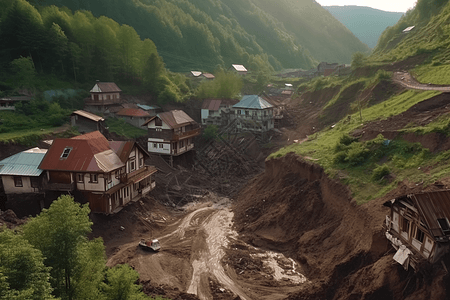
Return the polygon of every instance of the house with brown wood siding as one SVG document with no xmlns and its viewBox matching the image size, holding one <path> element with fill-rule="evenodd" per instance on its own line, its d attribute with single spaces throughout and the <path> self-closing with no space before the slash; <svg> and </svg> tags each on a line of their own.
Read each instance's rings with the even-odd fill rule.
<svg viewBox="0 0 450 300">
<path fill-rule="evenodd" d="M 145 158 L 149 156 L 146 151 L 133 141 L 108 141 L 98 130 L 90 133 L 71 138 L 55 139 L 38 168 L 46 171 L 46 180 L 43 189 L 51 191 L 69 192 L 80 191 L 88 201 L 92 212 L 109 214 L 117 212 L 131 201 L 135 201 L 147 194 L 155 187 L 154 175 L 156 171 L 155 167 L 145 165 Z"/>
<path fill-rule="evenodd" d="M 90 91 L 90 97 L 85 100 L 85 110 L 92 112 L 105 112 L 109 107 L 116 106 L 121 103 L 121 96 L 122 90 L 113 82 L 97 82 L 94 86 Z"/>
</svg>

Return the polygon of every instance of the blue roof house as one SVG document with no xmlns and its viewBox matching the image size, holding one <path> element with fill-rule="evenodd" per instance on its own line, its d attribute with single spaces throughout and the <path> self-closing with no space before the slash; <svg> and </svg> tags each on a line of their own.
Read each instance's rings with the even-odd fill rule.
<svg viewBox="0 0 450 300">
<path fill-rule="evenodd" d="M 44 175 L 44 171 L 38 168 L 47 151 L 46 149 L 33 148 L 8 157 L 0 162 L 0 176 L 3 186 L 6 195 L 19 194 L 39 193 L 42 189 L 42 182 Z"/>
<path fill-rule="evenodd" d="M 236 119 L 236 126 L 239 131 L 244 131 L 265 132 L 274 128 L 274 106 L 268 102 L 268 101 L 257 95 L 245 95 L 239 103 L 235 104 L 232 108 L 234 112 L 234 119 Z"/>
</svg>

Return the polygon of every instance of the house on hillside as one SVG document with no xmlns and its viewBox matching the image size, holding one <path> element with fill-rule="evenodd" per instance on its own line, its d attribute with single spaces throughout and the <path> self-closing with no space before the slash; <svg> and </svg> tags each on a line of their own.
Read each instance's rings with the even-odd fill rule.
<svg viewBox="0 0 450 300">
<path fill-rule="evenodd" d="M 231 64 L 233 65 L 229 68 L 233 71 L 240 75 L 246 75 L 248 71 L 247 70 L 243 65 L 235 64 Z"/>
<path fill-rule="evenodd" d="M 147 194 L 155 187 L 154 175 L 156 171 L 155 167 L 145 165 L 145 158 L 149 156 L 146 151 L 133 141 L 109 141 L 98 131 L 71 138 L 55 139 L 39 166 L 40 169 L 45 171 L 44 189 L 49 191 L 70 192 L 80 192 L 89 203 L 91 211 L 98 213 L 112 214 L 117 212 L 131 201 L 135 201 Z"/>
<path fill-rule="evenodd" d="M 203 73 L 201 76 L 201 77 L 206 79 L 211 80 L 215 79 L 215 76 L 213 74 L 209 73 Z"/>
<path fill-rule="evenodd" d="M 83 133 L 88 133 L 94 131 L 100 131 L 103 135 L 105 132 L 105 119 L 102 117 L 83 110 L 75 110 L 71 115 L 71 126 L 78 127 L 78 132 Z"/>
<path fill-rule="evenodd" d="M 0 100 L 0 111 L 5 110 L 15 110 L 15 107 L 17 103 L 26 102 L 28 102 L 32 100 L 32 98 L 28 96 L 10 96 L 8 97 L 1 97 Z"/>
<path fill-rule="evenodd" d="M 121 95 L 122 91 L 115 83 L 111 82 L 98 82 L 94 86 L 90 91 L 90 98 L 85 99 L 85 110 L 92 112 L 103 112 L 112 106 L 117 106 L 121 101 Z"/>
<path fill-rule="evenodd" d="M 390 207 L 390 211 L 386 218 L 385 226 L 386 230 L 386 237 L 397 251 L 393 258 L 406 269 L 410 266 L 417 270 L 420 264 L 425 261 L 431 263 L 437 262 L 450 248 L 450 190 L 442 190 L 431 192 L 425 192 L 414 194 L 405 195 L 391 200 L 384 203 L 384 206 Z"/>
<path fill-rule="evenodd" d="M 44 177 L 43 170 L 38 168 L 47 151 L 46 149 L 33 148 L 13 155 L 0 161 L 0 176 L 3 188 L 4 191 L 8 200 L 15 197 L 14 195 L 32 194 L 43 193 L 43 181 Z"/>
<path fill-rule="evenodd" d="M 150 116 L 154 116 L 158 113 L 163 111 L 162 110 L 159 106 L 153 105 L 149 105 L 137 104 L 137 107 L 143 110 L 149 114 Z"/>
<path fill-rule="evenodd" d="M 198 124 L 182 110 L 173 110 L 166 112 L 160 113 L 146 121 L 145 125 L 148 129 L 148 152 L 158 154 L 177 156 L 186 152 L 194 148 L 194 137 L 201 134 L 201 130 Z"/>
<path fill-rule="evenodd" d="M 226 126 L 230 121 L 230 117 L 232 106 L 238 103 L 240 101 L 233 99 L 205 99 L 202 104 L 201 115 L 202 125 L 206 126 L 209 125 Z"/>
<path fill-rule="evenodd" d="M 116 115 L 117 117 L 121 118 L 126 122 L 136 127 L 142 128 L 141 127 L 146 121 L 150 117 L 151 117 L 149 113 L 139 108 L 124 108 L 117 112 Z"/>
<path fill-rule="evenodd" d="M 236 120 L 236 127 L 238 131 L 244 131 L 265 132 L 269 130 L 274 128 L 274 106 L 266 100 L 261 97 L 257 95 L 245 95 L 239 103 L 233 105 L 232 109 L 234 113 L 231 117 Z"/>
</svg>

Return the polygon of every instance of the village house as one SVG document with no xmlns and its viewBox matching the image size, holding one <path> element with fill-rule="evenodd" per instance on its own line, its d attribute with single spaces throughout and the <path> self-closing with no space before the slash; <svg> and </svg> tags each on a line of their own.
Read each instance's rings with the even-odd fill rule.
<svg viewBox="0 0 450 300">
<path fill-rule="evenodd" d="M 172 111 L 160 113 L 146 121 L 144 124 L 148 129 L 148 152 L 158 154 L 176 156 L 184 153 L 194 148 L 194 137 L 200 135 L 201 130 L 198 124 L 182 110 L 172 110 Z"/>
<path fill-rule="evenodd" d="M 15 107 L 17 103 L 26 102 L 28 102 L 32 100 L 32 98 L 28 96 L 12 96 L 8 97 L 4 97 L 0 98 L 0 110 L 15 110 Z"/>
<path fill-rule="evenodd" d="M 55 139 L 38 168 L 47 172 L 44 182 L 44 189 L 50 191 L 69 192 L 67 193 L 80 192 L 88 201 L 92 212 L 99 213 L 111 214 L 117 212 L 131 201 L 135 201 L 147 194 L 155 187 L 154 175 L 156 171 L 155 167 L 145 165 L 145 158 L 149 156 L 135 141 L 109 141 L 98 131 L 71 138 Z"/>
<path fill-rule="evenodd" d="M 247 70 L 243 65 L 235 64 L 231 64 L 233 65 L 229 68 L 233 71 L 240 75 L 246 75 L 248 71 Z"/>
<path fill-rule="evenodd" d="M 205 99 L 202 104 L 201 115 L 202 125 L 206 126 L 209 125 L 226 126 L 230 121 L 230 117 L 232 106 L 240 101 L 233 99 Z"/>
<path fill-rule="evenodd" d="M 236 120 L 236 127 L 238 131 L 242 131 L 265 132 L 269 130 L 274 128 L 274 106 L 268 102 L 268 101 L 257 95 L 245 95 L 239 103 L 233 105 L 232 109 L 234 113 L 231 117 Z"/>
<path fill-rule="evenodd" d="M 13 155 L 0 161 L 0 175 L 4 193 L 6 194 L 7 200 L 11 200 L 15 195 L 43 193 L 43 189 L 42 188 L 44 175 L 43 170 L 38 168 L 47 151 L 46 149 L 33 148 Z"/>
<path fill-rule="evenodd" d="M 156 115 L 158 112 L 162 112 L 162 110 L 159 106 L 153 105 L 149 105 L 137 104 L 137 107 L 143 110 L 148 113 L 151 117 Z"/>
<path fill-rule="evenodd" d="M 136 127 L 141 127 L 146 121 L 150 117 L 151 117 L 149 113 L 139 108 L 123 108 L 115 114 L 117 117 L 122 119 L 126 122 Z"/>
<path fill-rule="evenodd" d="M 91 90 L 90 93 L 90 98 L 85 100 L 85 105 L 84 109 L 91 112 L 104 112 L 112 106 L 117 106 L 121 101 L 121 95 L 122 91 L 115 83 L 111 82 L 97 82 Z"/>
<path fill-rule="evenodd" d="M 102 117 L 83 110 L 75 110 L 71 115 L 71 126 L 78 128 L 78 132 L 83 133 L 88 133 L 94 131 L 99 131 L 103 134 L 105 134 L 105 119 Z"/>
<path fill-rule="evenodd" d="M 417 270 L 421 263 L 425 261 L 431 263 L 437 262 L 450 248 L 450 226 L 449 222 L 450 216 L 450 190 L 441 190 L 432 192 L 425 192 L 407 195 L 385 202 L 384 206 L 390 207 L 390 211 L 386 218 L 385 226 L 386 230 L 386 237 L 397 251 L 393 258 L 406 269 L 410 266 Z"/>
</svg>

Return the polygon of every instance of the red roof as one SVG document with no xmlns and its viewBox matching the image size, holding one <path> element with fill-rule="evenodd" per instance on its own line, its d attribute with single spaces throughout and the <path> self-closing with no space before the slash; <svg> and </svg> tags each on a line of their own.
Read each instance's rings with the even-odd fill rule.
<svg viewBox="0 0 450 300">
<path fill-rule="evenodd" d="M 97 154 L 111 149 L 107 140 L 98 130 L 87 134 L 67 139 L 55 139 L 47 153 L 40 164 L 39 168 L 45 170 L 85 171 L 98 172 L 104 171 L 98 164 L 97 160 L 94 156 Z M 67 155 L 62 155 L 67 152 Z"/>
<path fill-rule="evenodd" d="M 111 148 L 119 157 L 121 161 L 125 163 L 128 159 L 130 153 L 135 143 L 134 141 L 109 141 L 109 144 Z"/>
<path fill-rule="evenodd" d="M 150 117 L 150 114 L 143 110 L 138 108 L 123 108 L 117 113 L 116 114 L 120 116 L 124 116 L 141 117 Z"/>
<path fill-rule="evenodd" d="M 221 100 L 215 99 L 205 99 L 202 105 L 202 109 L 212 110 L 214 111 L 218 111 L 221 103 Z"/>
<path fill-rule="evenodd" d="M 167 125 L 172 129 L 178 128 L 187 125 L 192 124 L 196 124 L 196 122 L 183 111 L 181 110 L 174 110 L 166 112 L 160 113 L 146 121 L 142 126 L 146 125 L 154 119 L 159 118 Z"/>
</svg>

